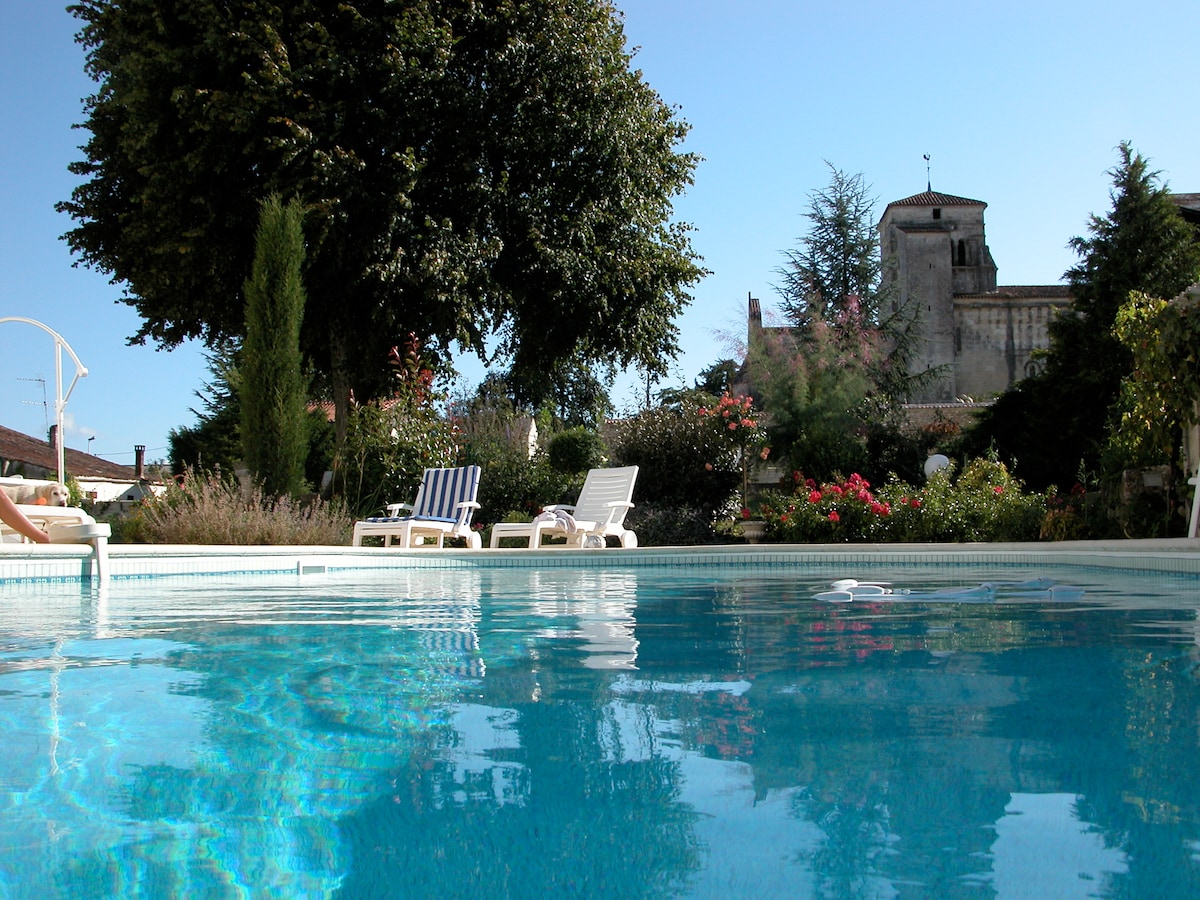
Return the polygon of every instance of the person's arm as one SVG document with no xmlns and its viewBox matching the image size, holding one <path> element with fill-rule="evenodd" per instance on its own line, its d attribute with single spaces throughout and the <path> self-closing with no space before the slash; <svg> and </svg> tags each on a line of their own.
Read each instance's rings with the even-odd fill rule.
<svg viewBox="0 0 1200 900">
<path fill-rule="evenodd" d="M 0 519 L 24 536 L 37 543 L 50 543 L 49 535 L 40 529 L 30 521 L 5 492 L 0 491 Z"/>
</svg>

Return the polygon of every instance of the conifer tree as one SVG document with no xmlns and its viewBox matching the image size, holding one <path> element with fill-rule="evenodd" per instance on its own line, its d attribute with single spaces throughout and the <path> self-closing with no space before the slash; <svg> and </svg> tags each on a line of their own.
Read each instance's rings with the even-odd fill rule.
<svg viewBox="0 0 1200 900">
<path fill-rule="evenodd" d="M 1112 207 L 1106 216 L 1090 216 L 1089 235 L 1070 241 L 1081 260 L 1065 273 L 1073 291 L 1071 308 L 1050 325 L 1051 345 L 1043 371 L 1002 395 L 968 436 L 965 448 L 970 453 L 994 447 L 1031 487 L 1043 488 L 1053 484 L 1065 489 L 1074 483 L 1081 469 L 1102 475 L 1102 452 L 1113 423 L 1113 408 L 1123 378 L 1130 373 L 1133 358 L 1112 333 L 1118 310 L 1135 290 L 1157 298 L 1173 298 L 1200 277 L 1200 246 L 1196 229 L 1185 221 L 1158 173 L 1149 169 L 1147 161 L 1126 142 L 1119 144 L 1120 163 L 1110 171 Z M 1122 460 L 1110 459 L 1106 468 L 1121 468 Z"/>
<path fill-rule="evenodd" d="M 787 265 L 778 270 L 783 280 L 778 287 L 784 312 L 793 323 L 803 328 L 817 321 L 833 322 L 848 315 L 867 325 L 879 325 L 879 296 L 881 265 L 878 236 L 872 220 L 875 200 L 861 173 L 851 175 L 828 164 L 831 171 L 829 187 L 809 194 L 809 210 L 804 214 L 810 227 L 797 249 L 786 251 Z"/>
<path fill-rule="evenodd" d="M 172 429 L 168 434 L 169 458 L 173 474 L 180 475 L 190 468 L 200 471 L 221 470 L 232 473 L 242 456 L 240 432 L 241 416 L 238 367 L 240 342 L 230 340 L 222 343 L 204 355 L 211 378 L 194 392 L 200 403 L 200 408 L 191 409 L 197 420 L 195 425 L 185 425 Z"/>
<path fill-rule="evenodd" d="M 299 340 L 305 297 L 301 273 L 304 255 L 301 205 L 295 198 L 285 205 L 277 195 L 271 195 L 262 203 L 252 272 L 244 287 L 246 302 L 245 341 L 242 350 L 240 386 L 242 444 L 245 464 L 268 496 L 297 495 L 302 489 L 306 453 L 305 396 Z"/>
</svg>

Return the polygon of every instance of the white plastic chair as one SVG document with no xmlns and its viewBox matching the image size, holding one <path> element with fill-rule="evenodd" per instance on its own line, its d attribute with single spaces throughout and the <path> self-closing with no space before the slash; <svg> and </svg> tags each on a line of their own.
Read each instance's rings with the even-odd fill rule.
<svg viewBox="0 0 1200 900">
<path fill-rule="evenodd" d="M 576 503 L 546 506 L 539 517 L 528 523 L 497 523 L 492 529 L 490 548 L 498 548 L 500 539 L 526 537 L 529 550 L 541 547 L 542 536 L 546 534 L 563 534 L 567 538 L 564 546 L 572 548 L 605 547 L 608 536 L 617 539 L 623 549 L 637 548 L 637 534 L 624 526 L 625 515 L 633 507 L 632 496 L 638 472 L 638 466 L 596 468 L 589 471 Z M 557 512 L 567 514 L 560 517 Z"/>
</svg>

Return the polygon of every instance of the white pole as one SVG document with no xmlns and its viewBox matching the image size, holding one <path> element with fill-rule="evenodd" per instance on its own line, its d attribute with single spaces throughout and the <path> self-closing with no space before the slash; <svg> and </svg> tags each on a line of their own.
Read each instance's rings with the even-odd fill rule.
<svg viewBox="0 0 1200 900">
<path fill-rule="evenodd" d="M 56 421 L 55 435 L 57 471 L 58 475 L 57 481 L 61 483 L 65 482 L 65 454 L 63 428 L 64 424 L 64 412 L 65 402 L 62 395 L 62 356 L 60 339 L 56 335 L 55 342 L 56 405 L 55 407 Z"/>
<path fill-rule="evenodd" d="M 88 369 L 84 367 L 71 347 L 61 335 L 41 322 L 23 317 L 0 317 L 0 323 L 9 322 L 22 322 L 39 328 L 51 335 L 55 342 L 56 395 L 55 408 L 55 438 L 58 481 L 63 482 L 65 478 L 65 455 L 63 430 L 65 406 L 79 379 L 88 375 Z M 62 385 L 62 352 L 63 348 L 69 353 L 76 366 L 76 372 L 64 396 Z"/>
</svg>

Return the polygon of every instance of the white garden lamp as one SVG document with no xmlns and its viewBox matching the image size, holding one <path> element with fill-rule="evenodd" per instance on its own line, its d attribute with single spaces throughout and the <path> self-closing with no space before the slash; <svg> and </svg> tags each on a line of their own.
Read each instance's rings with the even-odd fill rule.
<svg viewBox="0 0 1200 900">
<path fill-rule="evenodd" d="M 88 371 L 71 347 L 63 337 L 43 323 L 24 317 L 11 316 L 0 318 L 0 323 L 9 322 L 21 322 L 40 328 L 51 336 L 55 343 L 55 364 L 56 386 L 55 415 L 55 437 L 58 481 L 62 483 L 65 479 L 64 438 L 63 432 L 64 410 L 68 399 L 79 379 L 88 375 Z M 76 371 L 64 396 L 62 378 L 62 352 L 64 348 L 75 364 Z"/>
</svg>

